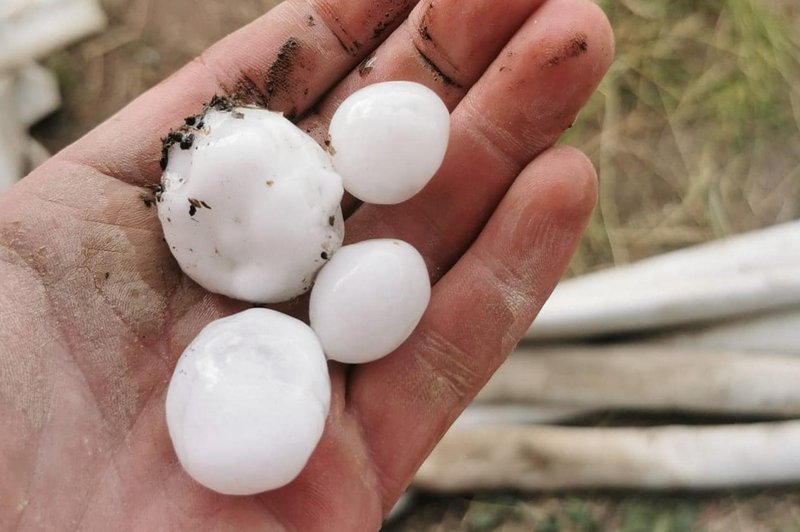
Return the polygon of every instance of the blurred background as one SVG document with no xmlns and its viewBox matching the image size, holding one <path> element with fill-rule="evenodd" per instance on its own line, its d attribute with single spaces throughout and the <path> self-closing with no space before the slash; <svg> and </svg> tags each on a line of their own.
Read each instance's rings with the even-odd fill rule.
<svg viewBox="0 0 800 532">
<path fill-rule="evenodd" d="M 596 163 L 601 177 L 599 206 L 568 274 L 578 275 L 715 239 L 800 218 L 800 5 L 794 0 L 602 0 L 616 32 L 618 57 L 603 85 L 563 141 L 583 148 Z M 110 22 L 104 31 L 43 59 L 43 64 L 57 76 L 62 91 L 63 107 L 33 127 L 32 135 L 52 153 L 73 141 L 226 34 L 255 18 L 278 2 L 271 0 L 236 0 L 198 3 L 192 0 L 103 0 L 101 4 Z M 700 495 L 590 492 L 545 494 L 505 492 L 470 493 L 448 496 L 419 494 L 411 508 L 386 530 L 408 530 L 675 531 L 703 530 L 800 531 L 800 488 L 708 493 Z M 613 424 L 614 419 L 600 417 L 593 422 Z"/>
</svg>

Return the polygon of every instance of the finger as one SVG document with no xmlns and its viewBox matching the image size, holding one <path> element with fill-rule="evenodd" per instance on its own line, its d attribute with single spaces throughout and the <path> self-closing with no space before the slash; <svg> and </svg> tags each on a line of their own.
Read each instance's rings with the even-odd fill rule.
<svg viewBox="0 0 800 532">
<path fill-rule="evenodd" d="M 423 0 L 414 9 L 406 22 L 397 30 L 372 54 L 331 91 L 310 115 L 301 120 L 298 125 L 320 142 L 325 141 L 330 120 L 342 101 L 354 92 L 370 84 L 392 80 L 403 80 L 421 83 L 432 88 L 452 110 L 491 63 L 513 35 L 545 0 L 509 0 L 499 9 L 495 0 L 476 0 L 466 3 L 461 0 Z M 351 213 L 359 203 L 348 195 L 342 205 L 346 215 Z"/>
<path fill-rule="evenodd" d="M 453 112 L 451 141 L 443 166 L 430 184 L 419 195 L 400 205 L 390 206 L 365 205 L 348 220 L 348 240 L 352 242 L 366 239 L 389 237 L 403 239 L 416 246 L 426 258 L 434 281 L 449 268 L 475 238 L 517 175 L 528 162 L 557 140 L 563 131 L 571 125 L 576 115 L 598 85 L 613 57 L 613 38 L 606 16 L 590 0 L 548 0 L 514 37 L 487 72 Z"/>
<path fill-rule="evenodd" d="M 365 437 L 381 479 L 385 504 L 390 505 L 405 487 L 424 457 L 518 342 L 564 271 L 588 221 L 596 197 L 596 177 L 590 162 L 580 153 L 569 148 L 554 148 L 545 153 L 524 170 L 472 247 L 434 288 L 431 304 L 413 336 L 392 355 L 375 363 L 357 368 L 352 372 L 349 390 L 350 409 L 362 422 Z"/>
<path fill-rule="evenodd" d="M 171 129 L 181 125 L 183 118 L 198 113 L 214 94 L 240 93 L 252 101 L 289 115 L 302 113 L 354 67 L 406 17 L 417 0 L 287 0 L 254 22 L 220 41 L 171 77 L 146 93 L 62 154 L 74 161 L 96 167 L 104 173 L 134 184 L 155 183 L 160 177 L 161 138 Z"/>
<path fill-rule="evenodd" d="M 359 89 L 381 81 L 398 80 L 413 81 L 427 85 L 441 96 L 452 110 L 529 16 L 542 4 L 545 0 L 515 0 L 507 2 L 500 10 L 494 0 L 473 0 L 465 6 L 462 0 L 423 0 L 412 12 L 407 21 L 396 31 L 372 54 L 334 88 L 315 109 L 314 113 L 301 121 L 300 125 L 325 130 L 334 113 L 344 99 Z M 492 24 L 485 24 L 487 19 L 492 19 Z"/>
</svg>

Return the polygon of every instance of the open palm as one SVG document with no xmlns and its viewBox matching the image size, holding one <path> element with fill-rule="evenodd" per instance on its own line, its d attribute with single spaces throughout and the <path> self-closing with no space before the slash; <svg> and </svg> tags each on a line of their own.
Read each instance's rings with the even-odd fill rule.
<svg viewBox="0 0 800 532">
<path fill-rule="evenodd" d="M 248 529 L 375 530 L 438 439 L 513 348 L 563 272 L 595 202 L 595 173 L 585 158 L 573 149 L 551 147 L 596 87 L 613 55 L 612 35 L 604 15 L 588 0 L 387 0 L 288 0 L 254 23 L 233 34 L 47 163 L 0 199 L 0 529 L 171 530 Z M 207 293 L 183 275 L 166 249 L 148 188 L 159 181 L 160 138 L 215 95 L 237 93 L 287 115 L 321 141 L 336 105 L 360 86 L 390 79 L 418 81 L 437 91 L 453 110 L 451 143 L 444 166 L 423 193 L 402 205 L 377 207 L 346 200 L 347 242 L 379 237 L 401 238 L 415 245 L 426 259 L 434 286 L 431 304 L 414 336 L 388 358 L 359 368 L 331 364 L 333 400 L 323 440 L 302 475 L 286 488 L 258 496 L 235 499 L 214 494 L 191 481 L 177 464 L 164 421 L 164 395 L 175 362 L 187 344 L 207 322 L 245 308 L 244 304 Z M 281 309 L 302 316 L 301 301 Z"/>
</svg>

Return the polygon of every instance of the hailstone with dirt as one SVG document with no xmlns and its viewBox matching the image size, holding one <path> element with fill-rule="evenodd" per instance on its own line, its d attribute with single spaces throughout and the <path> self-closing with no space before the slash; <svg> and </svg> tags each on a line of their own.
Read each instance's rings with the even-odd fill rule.
<svg viewBox="0 0 800 532">
<path fill-rule="evenodd" d="M 209 291 L 242 300 L 260 303 L 275 303 L 289 300 L 309 290 L 318 271 L 342 244 L 344 233 L 340 204 L 343 193 L 342 180 L 333 168 L 329 156 L 315 141 L 280 114 L 261 109 L 228 106 L 218 102 L 199 117 L 192 117 L 182 131 L 170 133 L 165 149 L 166 163 L 157 205 L 167 243 L 181 268 L 187 275 Z"/>
</svg>

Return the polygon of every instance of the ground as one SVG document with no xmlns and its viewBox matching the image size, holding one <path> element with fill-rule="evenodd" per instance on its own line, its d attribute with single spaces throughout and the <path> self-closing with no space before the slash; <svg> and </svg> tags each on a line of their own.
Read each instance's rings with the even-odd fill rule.
<svg viewBox="0 0 800 532">
<path fill-rule="evenodd" d="M 618 58 L 608 78 L 565 140 L 586 150 L 598 167 L 601 175 L 600 206 L 570 269 L 574 275 L 720 237 L 800 217 L 800 9 L 794 0 L 679 0 L 667 3 L 638 0 L 602 0 L 618 36 Z M 35 128 L 34 135 L 54 152 L 68 144 L 196 55 L 209 44 L 267 10 L 275 0 L 239 0 L 223 2 L 132 0 L 103 0 L 111 24 L 106 32 L 47 59 L 45 64 L 58 75 L 64 90 L 64 108 Z M 442 497 L 420 496 L 408 514 L 385 530 L 505 530 L 578 531 L 606 530 L 641 531 L 800 531 L 800 489 L 763 492 L 667 495 L 647 495 L 638 493 L 537 495 L 492 493 Z"/>
<path fill-rule="evenodd" d="M 610 531 L 633 532 L 688 532 L 698 530 L 710 532 L 800 532 L 800 493 L 783 492 L 693 495 L 591 494 L 577 494 L 526 496 L 518 494 L 479 494 L 468 497 L 430 498 L 419 497 L 409 515 L 385 527 L 385 532 L 446 532 L 460 530 L 475 532 L 501 531 L 506 532 L 519 532 L 535 530 L 539 532 L 593 532 Z"/>
</svg>

